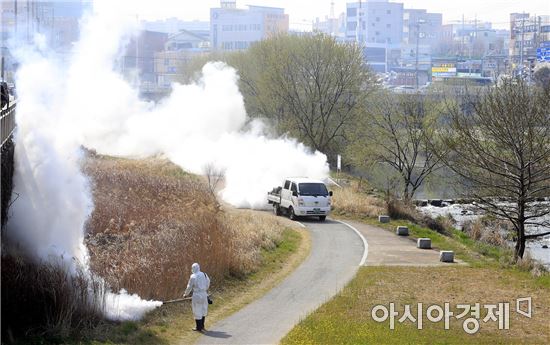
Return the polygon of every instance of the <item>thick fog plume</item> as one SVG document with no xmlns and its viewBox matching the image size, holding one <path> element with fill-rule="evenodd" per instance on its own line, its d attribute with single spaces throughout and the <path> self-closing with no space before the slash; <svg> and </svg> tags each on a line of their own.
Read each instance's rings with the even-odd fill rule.
<svg viewBox="0 0 550 345">
<path fill-rule="evenodd" d="M 221 63 L 206 64 L 199 82 L 191 85 L 174 84 L 171 96 L 157 105 L 140 100 L 136 89 L 116 72 L 116 62 L 132 34 L 137 30 L 135 17 L 126 15 L 113 6 L 119 2 L 94 2 L 94 13 L 83 19 L 80 40 L 69 55 L 58 56 L 49 52 L 38 34 L 32 49 L 20 48 L 15 52 L 21 64 L 16 78 L 19 102 L 17 112 L 15 196 L 8 228 L 8 240 L 40 259 L 62 259 L 73 267 L 76 262 L 88 268 L 89 257 L 84 242 L 84 226 L 94 207 L 87 178 L 80 171 L 83 146 L 104 154 L 137 157 L 162 154 L 186 170 L 201 174 L 206 164 L 225 171 L 225 185 L 221 193 L 223 200 L 237 207 L 261 208 L 266 206 L 266 192 L 288 176 L 326 177 L 328 172 L 325 155 L 308 149 L 293 139 L 268 137 L 261 122 L 248 120 L 238 85 L 237 72 Z M 115 319 L 137 319 L 160 303 L 121 293 L 107 295 L 106 316 Z"/>
<path fill-rule="evenodd" d="M 92 19 L 83 34 L 83 38 L 77 48 L 80 52 L 74 59 L 67 85 L 70 113 L 74 118 L 74 123 L 84 145 L 105 154 L 136 157 L 163 154 L 186 170 L 201 174 L 205 166 L 213 164 L 217 169 L 226 171 L 225 189 L 220 193 L 224 200 L 238 207 L 262 208 L 266 206 L 266 193 L 268 189 L 281 183 L 283 178 L 290 176 L 306 176 L 323 179 L 328 173 L 325 154 L 311 152 L 304 146 L 291 139 L 272 139 L 264 135 L 264 126 L 258 121 L 250 123 L 245 110 L 242 96 L 239 91 L 236 71 L 220 63 L 209 63 L 202 69 L 202 78 L 195 84 L 188 85 L 174 84 L 171 96 L 156 106 L 140 100 L 137 91 L 116 72 L 113 64 L 129 33 L 135 28 L 131 17 L 112 15 L 112 8 L 107 8 Z"/>
</svg>

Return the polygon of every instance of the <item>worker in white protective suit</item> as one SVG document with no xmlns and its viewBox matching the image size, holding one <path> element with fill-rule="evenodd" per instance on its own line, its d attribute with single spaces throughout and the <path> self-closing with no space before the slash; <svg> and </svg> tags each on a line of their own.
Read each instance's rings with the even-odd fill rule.
<svg viewBox="0 0 550 345">
<path fill-rule="evenodd" d="M 207 274 L 200 271 L 200 267 L 198 263 L 193 263 L 192 268 L 192 273 L 189 280 L 184 296 L 189 295 L 192 291 L 192 309 L 196 325 L 195 331 L 205 331 L 205 317 L 207 316 L 208 306 L 208 296 L 207 292 L 210 285 L 210 280 Z"/>
</svg>

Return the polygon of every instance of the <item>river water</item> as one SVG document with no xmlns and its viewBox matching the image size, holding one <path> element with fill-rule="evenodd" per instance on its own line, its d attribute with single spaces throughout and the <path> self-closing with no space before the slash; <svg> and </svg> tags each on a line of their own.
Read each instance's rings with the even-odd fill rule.
<svg viewBox="0 0 550 345">
<path fill-rule="evenodd" d="M 451 215 L 455 222 L 455 226 L 460 229 L 466 221 L 473 221 L 483 216 L 484 212 L 478 208 L 473 204 L 454 204 L 450 205 L 444 202 L 442 207 L 439 207 L 430 205 L 416 208 L 421 212 L 434 218 L 441 216 Z M 526 245 L 526 250 L 532 258 L 542 263 L 545 267 L 550 268 L 550 234 L 549 235 L 533 240 L 528 241 Z M 526 228 L 527 233 L 534 231 L 539 232 L 548 231 L 548 228 L 544 229 L 540 227 L 538 228 Z M 547 215 L 542 219 L 550 221 L 550 215 Z M 550 204 L 550 201 L 544 201 L 544 203 Z M 543 248 L 544 245 L 548 246 L 549 248 Z"/>
</svg>

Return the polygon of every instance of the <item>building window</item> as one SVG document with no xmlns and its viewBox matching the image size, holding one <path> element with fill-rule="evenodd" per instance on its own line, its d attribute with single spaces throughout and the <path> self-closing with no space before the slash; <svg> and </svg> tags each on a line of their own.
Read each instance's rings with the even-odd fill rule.
<svg viewBox="0 0 550 345">
<path fill-rule="evenodd" d="M 357 14 L 357 9 L 355 8 L 347 8 L 347 16 L 350 17 L 355 17 Z"/>
<path fill-rule="evenodd" d="M 376 22 L 380 22 L 380 17 L 376 17 Z"/>
<path fill-rule="evenodd" d="M 388 9 L 386 12 L 387 14 L 391 14 L 391 10 Z"/>
<path fill-rule="evenodd" d="M 380 34 L 380 32 L 376 31 L 375 34 L 377 36 L 381 35 Z"/>
<path fill-rule="evenodd" d="M 165 58 L 164 61 L 164 66 L 168 66 L 169 64 L 169 59 Z"/>
<path fill-rule="evenodd" d="M 391 28 L 391 24 L 386 24 L 386 28 Z"/>
</svg>

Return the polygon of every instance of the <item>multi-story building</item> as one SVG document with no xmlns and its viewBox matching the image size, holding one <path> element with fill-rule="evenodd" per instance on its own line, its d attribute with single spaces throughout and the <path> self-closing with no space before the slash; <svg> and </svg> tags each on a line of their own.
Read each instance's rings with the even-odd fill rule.
<svg viewBox="0 0 550 345">
<path fill-rule="evenodd" d="M 314 32 L 321 32 L 334 37 L 343 39 L 345 37 L 346 29 L 346 20 L 345 13 L 341 13 L 338 17 L 332 17 L 326 16 L 324 20 L 321 20 L 317 17 L 312 26 Z"/>
<path fill-rule="evenodd" d="M 181 73 L 181 69 L 194 58 L 210 51 L 210 42 L 208 36 L 197 34 L 191 31 L 183 30 L 179 32 L 169 36 L 165 44 L 165 50 L 155 53 L 155 73 L 157 76 L 157 85 L 161 88 L 169 88 L 173 82 L 177 81 Z"/>
<path fill-rule="evenodd" d="M 442 25 L 439 36 L 439 40 L 434 51 L 435 55 L 447 57 L 457 56 L 461 58 L 481 58 L 488 55 L 507 55 L 508 53 L 506 48 L 508 32 L 504 30 L 493 29 L 491 22 L 482 22 L 475 20 L 464 20 Z"/>
<path fill-rule="evenodd" d="M 401 51 L 401 60 L 403 66 L 417 66 L 423 70 L 429 69 L 431 65 L 431 56 L 437 44 L 442 24 L 442 14 L 438 13 L 429 13 L 423 9 L 405 9 L 403 15 L 403 37 Z"/>
<path fill-rule="evenodd" d="M 167 19 L 152 21 L 143 21 L 142 25 L 145 30 L 168 33 L 169 34 L 174 34 L 184 30 L 192 32 L 196 32 L 200 31 L 202 32 L 210 30 L 210 23 L 207 21 L 200 21 L 196 20 L 192 21 L 184 21 L 177 18 L 167 18 Z"/>
<path fill-rule="evenodd" d="M 346 14 L 346 39 L 349 41 L 355 41 L 364 46 L 365 57 L 371 68 L 376 71 L 381 72 L 388 71 L 390 66 L 396 66 L 399 60 L 403 33 L 403 4 L 390 2 L 387 0 L 370 0 L 366 1 L 347 3 Z"/>
<path fill-rule="evenodd" d="M 513 68 L 518 72 L 523 71 L 527 65 L 536 63 L 537 49 L 544 47 L 550 47 L 550 15 L 538 16 L 532 16 L 527 13 L 512 13 L 510 16 L 510 30 L 509 53 Z"/>
<path fill-rule="evenodd" d="M 264 39 L 276 34 L 289 32 L 289 18 L 282 8 L 248 5 L 248 9 L 237 9 L 235 0 L 222 0 L 220 8 L 210 8 L 210 34 L 211 46 L 213 50 L 222 50 L 226 51 L 247 49 L 253 43 Z"/>
</svg>

